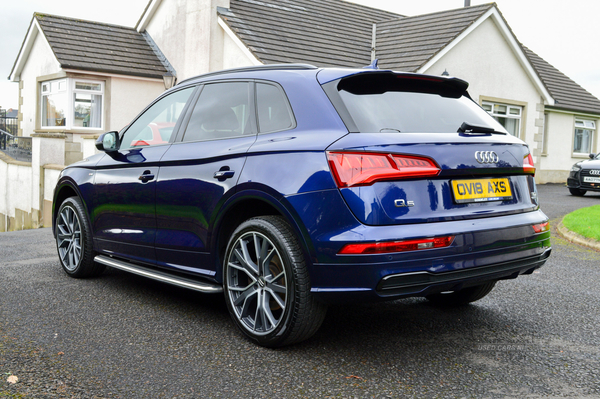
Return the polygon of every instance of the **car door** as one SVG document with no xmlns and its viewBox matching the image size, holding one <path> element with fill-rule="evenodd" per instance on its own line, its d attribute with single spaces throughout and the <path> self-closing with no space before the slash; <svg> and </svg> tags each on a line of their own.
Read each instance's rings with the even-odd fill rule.
<svg viewBox="0 0 600 399">
<path fill-rule="evenodd" d="M 94 189 L 94 205 L 91 212 L 96 247 L 102 252 L 135 260 L 140 262 L 155 263 L 154 243 L 156 234 L 155 193 L 159 169 L 158 163 L 174 139 L 173 135 L 180 125 L 178 121 L 195 87 L 189 87 L 171 93 L 159 99 L 142 113 L 122 134 L 118 151 L 106 154 L 97 165 Z"/>
<path fill-rule="evenodd" d="M 157 263 L 162 266 L 203 274 L 210 277 L 215 275 L 216 267 L 208 263 L 210 232 L 211 223 L 219 207 L 233 193 L 245 162 L 246 152 L 256 139 L 256 125 L 253 101 L 253 83 L 246 81 L 222 81 L 204 85 L 196 103 L 190 110 L 179 133 L 180 138 L 167 150 L 160 163 L 161 169 L 157 184 L 156 204 L 157 220 L 156 249 Z"/>
</svg>

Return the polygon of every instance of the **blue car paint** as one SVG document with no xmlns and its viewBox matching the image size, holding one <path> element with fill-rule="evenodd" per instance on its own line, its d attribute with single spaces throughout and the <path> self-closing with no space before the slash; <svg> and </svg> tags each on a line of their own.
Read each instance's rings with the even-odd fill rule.
<svg viewBox="0 0 600 399">
<path fill-rule="evenodd" d="M 54 192 L 57 197 L 64 183 L 78 187 L 94 230 L 96 250 L 169 269 L 187 272 L 222 283 L 221 260 L 216 252 L 219 244 L 217 233 L 228 210 L 250 198 L 269 204 L 286 218 L 300 239 L 307 258 L 313 293 L 323 301 L 351 300 L 360 298 L 377 299 L 385 296 L 377 292 L 377 284 L 385 275 L 418 271 L 445 272 L 540 255 L 550 248 L 549 232 L 534 234 L 530 225 L 545 222 L 547 218 L 531 198 L 532 178 L 522 174 L 522 159 L 528 150 L 520 140 L 507 135 L 500 144 L 496 136 L 465 137 L 458 134 L 351 134 L 319 85 L 358 71 L 317 69 L 302 71 L 260 71 L 225 74 L 189 81 L 187 85 L 236 78 L 276 81 L 283 87 L 293 109 L 296 125 L 293 129 L 226 141 L 228 146 L 222 146 L 219 141 L 164 145 L 115 155 L 104 154 L 66 168 Z M 426 155 L 438 161 L 443 170 L 440 178 L 389 183 L 381 182 L 367 187 L 338 189 L 328 166 L 326 150 L 375 151 Z M 517 173 L 522 175 L 510 177 L 515 199 L 504 204 L 454 204 L 444 171 L 464 169 L 464 178 L 477 176 L 477 172 L 502 176 Z M 337 255 L 346 243 L 385 241 L 439 236 L 456 235 L 451 247 L 403 253 L 357 256 Z M 144 220 L 148 215 L 138 201 L 140 196 L 132 192 L 143 186 L 147 193 L 143 200 L 156 199 L 154 230 L 151 223 L 143 224 L 141 236 L 120 240 L 106 235 L 106 230 L 117 229 L 123 219 L 118 209 L 106 210 L 101 207 L 115 203 L 125 206 Z M 512 155 L 505 162 L 493 167 L 460 163 L 475 150 L 504 148 Z M 390 209 L 389 200 L 415 198 L 421 201 L 413 210 Z M 116 164 L 130 176 L 110 183 L 106 169 L 110 163 Z M 158 176 L 146 185 L 131 180 L 148 168 Z M 221 183 L 211 175 L 224 167 L 234 171 L 234 177 Z M 115 187 L 99 193 L 93 182 Z M 107 251 L 104 239 L 110 239 L 112 247 Z M 448 147 L 459 148 L 457 152 L 448 151 Z"/>
</svg>

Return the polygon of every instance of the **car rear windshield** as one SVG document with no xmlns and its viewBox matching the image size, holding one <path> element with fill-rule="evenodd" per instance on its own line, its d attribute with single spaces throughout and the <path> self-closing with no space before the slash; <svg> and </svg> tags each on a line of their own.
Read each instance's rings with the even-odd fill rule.
<svg viewBox="0 0 600 399">
<path fill-rule="evenodd" d="M 466 92 L 467 85 L 465 81 L 416 75 L 398 74 L 387 72 L 363 73 L 350 76 L 328 83 L 323 86 L 333 104 L 351 132 L 380 132 L 433 133 L 456 132 L 464 123 L 482 128 L 486 128 L 503 133 L 508 133 L 502 126 L 478 105 L 469 98 Z"/>
</svg>

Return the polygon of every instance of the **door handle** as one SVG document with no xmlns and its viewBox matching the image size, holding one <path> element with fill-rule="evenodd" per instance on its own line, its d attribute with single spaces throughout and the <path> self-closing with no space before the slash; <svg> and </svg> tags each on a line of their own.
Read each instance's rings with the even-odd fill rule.
<svg viewBox="0 0 600 399">
<path fill-rule="evenodd" d="M 155 178 L 155 175 L 153 174 L 149 171 L 144 171 L 142 175 L 140 175 L 138 179 L 143 183 L 145 183 Z"/>
<path fill-rule="evenodd" d="M 215 172 L 213 177 L 220 180 L 225 180 L 225 179 L 233 177 L 235 173 L 235 171 L 229 170 L 223 170 Z"/>
</svg>

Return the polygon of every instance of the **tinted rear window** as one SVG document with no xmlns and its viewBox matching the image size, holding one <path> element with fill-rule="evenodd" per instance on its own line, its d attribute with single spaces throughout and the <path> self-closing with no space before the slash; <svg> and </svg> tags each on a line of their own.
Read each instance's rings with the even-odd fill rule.
<svg viewBox="0 0 600 399">
<path fill-rule="evenodd" d="M 332 102 L 348 127 L 359 132 L 381 132 L 432 133 L 455 132 L 465 122 L 472 125 L 492 128 L 497 131 L 506 132 L 504 128 L 466 95 L 466 83 L 459 81 L 455 82 L 423 76 L 400 75 L 388 73 L 359 74 L 328 83 L 324 87 Z"/>
</svg>

